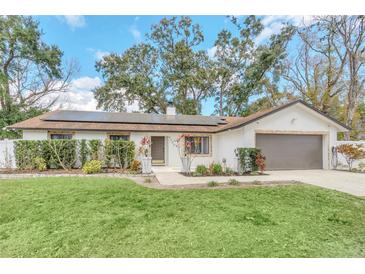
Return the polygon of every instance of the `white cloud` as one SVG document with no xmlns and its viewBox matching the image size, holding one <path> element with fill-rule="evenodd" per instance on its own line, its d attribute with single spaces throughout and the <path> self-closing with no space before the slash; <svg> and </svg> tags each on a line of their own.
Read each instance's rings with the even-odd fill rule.
<svg viewBox="0 0 365 274">
<path fill-rule="evenodd" d="M 264 16 L 261 22 L 264 26 L 264 28 L 260 35 L 255 40 L 256 44 L 258 44 L 264 41 L 270 37 L 271 35 L 280 33 L 281 28 L 283 27 L 285 23 L 290 23 L 295 26 L 300 26 L 307 25 L 314 21 L 314 17 L 312 16 Z"/>
<path fill-rule="evenodd" d="M 110 52 L 98 50 L 97 51 L 96 49 L 95 54 L 96 59 L 100 60 L 101 59 L 105 56 L 108 55 L 110 55 Z"/>
<path fill-rule="evenodd" d="M 137 41 L 135 42 L 140 42 L 141 40 L 142 35 L 140 30 L 138 29 L 137 25 L 137 21 L 139 21 L 139 17 L 135 17 L 134 19 L 134 23 L 128 28 L 128 31 L 132 34 L 133 38 Z"/>
<path fill-rule="evenodd" d="M 270 37 L 271 35 L 280 33 L 281 30 L 284 25 L 284 22 L 278 22 L 274 21 L 264 28 L 262 32 L 256 37 L 255 42 L 257 44 L 259 44 Z"/>
<path fill-rule="evenodd" d="M 87 77 L 82 77 L 72 81 L 72 87 L 77 91 L 91 90 L 101 85 L 101 81 L 99 77 L 93 77 L 95 78 Z"/>
<path fill-rule="evenodd" d="M 210 58 L 213 58 L 217 50 L 217 47 L 215 46 L 213 47 L 212 47 L 208 49 L 207 48 L 207 53 Z"/>
<path fill-rule="evenodd" d="M 86 21 L 84 16 L 68 15 L 64 16 L 63 17 L 64 21 L 69 25 L 72 30 L 76 29 L 77 28 L 81 28 L 86 26 Z"/>
<path fill-rule="evenodd" d="M 101 85 L 101 81 L 99 77 L 82 77 L 72 81 L 69 91 L 63 93 L 59 93 L 51 94 L 42 99 L 42 103 L 46 104 L 55 100 L 56 100 L 55 104 L 52 106 L 52 110 L 59 109 L 85 110 L 96 110 L 97 103 L 94 97 L 92 90 L 97 87 Z"/>
<path fill-rule="evenodd" d="M 136 25 L 133 25 L 129 27 L 129 31 L 132 35 L 134 39 L 138 42 L 141 41 L 141 33 L 138 29 Z"/>
<path fill-rule="evenodd" d="M 89 48 L 87 48 L 87 51 L 92 52 L 96 60 L 101 60 L 104 56 L 109 55 L 110 55 L 110 52 L 97 49 Z"/>
<path fill-rule="evenodd" d="M 101 85 L 101 79 L 98 77 L 86 77 L 88 76 L 75 79 L 72 81 L 70 89 L 66 93 L 51 94 L 43 98 L 41 103 L 45 105 L 55 100 L 56 100 L 55 104 L 51 108 L 52 110 L 61 109 L 74 110 L 93 111 L 97 111 L 97 101 L 95 100 L 93 90 Z M 140 111 L 138 101 L 134 101 L 132 104 L 126 104 L 126 112 Z"/>
</svg>

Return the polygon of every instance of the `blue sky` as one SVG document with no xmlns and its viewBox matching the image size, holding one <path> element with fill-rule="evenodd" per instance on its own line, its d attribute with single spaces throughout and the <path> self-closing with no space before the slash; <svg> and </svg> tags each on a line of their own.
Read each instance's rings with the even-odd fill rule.
<svg viewBox="0 0 365 274">
<path fill-rule="evenodd" d="M 128 48 L 137 43 L 145 40 L 145 34 L 149 32 L 151 25 L 158 23 L 163 16 L 34 16 L 44 33 L 43 38 L 45 42 L 58 45 L 64 53 L 63 59 L 65 62 L 72 59 L 77 60 L 80 66 L 80 71 L 75 77 L 71 92 L 65 96 L 61 96 L 56 107 L 77 109 L 92 110 L 96 108 L 96 103 L 93 98 L 91 90 L 101 84 L 101 78 L 95 69 L 95 62 L 104 55 L 112 52 L 121 53 Z M 234 26 L 230 22 L 228 18 L 224 16 L 192 16 L 193 21 L 201 25 L 205 38 L 204 42 L 201 44 L 201 48 L 211 52 L 217 35 L 223 28 L 234 30 Z M 265 28 L 259 41 L 263 41 L 272 34 L 278 32 L 283 22 L 288 20 L 297 24 L 301 19 L 296 16 L 267 16 L 262 17 Z M 209 100 L 203 103 L 203 114 L 210 115 L 213 111 L 214 102 Z M 136 105 L 128 107 L 128 110 L 136 110 Z"/>
</svg>

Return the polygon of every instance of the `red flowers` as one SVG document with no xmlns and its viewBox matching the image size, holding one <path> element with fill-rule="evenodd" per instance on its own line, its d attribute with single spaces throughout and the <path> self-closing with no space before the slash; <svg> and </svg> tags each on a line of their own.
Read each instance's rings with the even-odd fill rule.
<svg viewBox="0 0 365 274">
<path fill-rule="evenodd" d="M 150 153 L 149 148 L 150 150 L 151 141 L 149 137 L 147 136 L 146 136 L 142 138 L 140 142 L 139 153 L 140 154 L 144 156 L 144 157 L 148 157 Z"/>
<path fill-rule="evenodd" d="M 144 146 L 149 146 L 151 143 L 151 141 L 149 137 L 146 136 L 142 138 L 140 142 L 141 145 Z"/>
</svg>

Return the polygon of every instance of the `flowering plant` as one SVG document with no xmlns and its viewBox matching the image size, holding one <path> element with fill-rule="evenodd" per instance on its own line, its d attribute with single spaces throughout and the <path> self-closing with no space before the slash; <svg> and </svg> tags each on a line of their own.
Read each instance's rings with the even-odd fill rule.
<svg viewBox="0 0 365 274">
<path fill-rule="evenodd" d="M 350 144 L 342 144 L 336 147 L 338 153 L 342 154 L 346 161 L 348 165 L 349 171 L 351 171 L 352 170 L 353 162 L 356 160 L 364 159 L 365 157 L 365 150 L 362 144 L 354 144 L 356 145 Z"/>
<path fill-rule="evenodd" d="M 148 157 L 150 155 L 150 151 L 151 141 L 149 137 L 147 136 L 146 136 L 142 138 L 140 142 L 139 153 L 141 155 L 145 157 Z"/>
<path fill-rule="evenodd" d="M 179 155 L 181 160 L 184 172 L 188 173 L 189 175 L 191 172 L 191 165 L 194 158 L 192 152 L 193 142 L 189 140 L 190 139 L 188 138 L 193 136 L 189 134 L 181 134 L 175 139 L 169 139 L 173 142 L 172 143 L 178 150 Z"/>
<path fill-rule="evenodd" d="M 263 173 L 266 167 L 266 158 L 263 154 L 259 153 L 256 156 L 255 162 L 261 173 Z"/>
</svg>

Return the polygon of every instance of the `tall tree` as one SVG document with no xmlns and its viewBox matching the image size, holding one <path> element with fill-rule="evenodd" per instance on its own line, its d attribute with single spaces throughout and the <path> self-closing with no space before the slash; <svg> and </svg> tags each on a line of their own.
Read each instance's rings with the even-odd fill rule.
<svg viewBox="0 0 365 274">
<path fill-rule="evenodd" d="M 165 93 L 163 80 L 161 75 L 158 52 L 153 46 L 146 44 L 139 44 L 127 50 L 121 55 L 113 54 L 104 57 L 101 61 L 97 62 L 96 67 L 97 71 L 101 72 L 106 84 L 95 90 L 95 97 L 98 103 L 98 107 L 110 111 L 125 111 L 126 105 L 138 101 L 139 107 L 147 112 L 159 113 L 164 112 L 167 105 L 167 101 Z"/>
<path fill-rule="evenodd" d="M 212 80 L 210 71 L 211 63 L 205 51 L 196 49 L 204 40 L 204 36 L 199 24 L 193 24 L 192 19 L 187 16 L 164 18 L 157 24 L 152 26 L 151 32 L 148 36 L 149 40 L 154 44 L 159 52 L 162 64 L 161 70 L 168 95 L 172 97 L 177 107 L 177 112 L 188 114 L 199 114 L 201 111 L 201 101 L 209 96 L 212 85 Z"/>
<path fill-rule="evenodd" d="M 347 60 L 347 95 L 345 121 L 348 126 L 353 126 L 353 121 L 356 110 L 360 102 L 360 99 L 364 93 L 365 75 L 365 16 L 329 16 L 322 19 L 325 25 L 329 28 L 334 29 L 338 35 L 339 39 L 337 46 L 339 49 L 342 47 Z M 350 140 L 350 133 L 349 132 L 345 133 L 345 140 Z"/>
<path fill-rule="evenodd" d="M 237 37 L 227 30 L 221 30 L 215 43 L 216 50 L 215 55 L 215 62 L 216 88 L 215 92 L 216 96 L 216 111 L 221 115 L 243 115 L 247 114 L 248 102 L 250 97 L 255 94 L 267 93 L 266 99 L 270 97 L 270 104 L 276 104 L 278 89 L 276 84 L 278 75 L 278 70 L 285 55 L 287 44 L 291 37 L 293 31 L 291 26 L 284 26 L 280 34 L 271 36 L 268 43 L 257 45 L 256 40 L 263 30 L 263 26 L 259 18 L 252 16 L 247 16 L 241 24 L 239 19 L 232 17 L 232 22 L 237 26 L 239 33 Z"/>
<path fill-rule="evenodd" d="M 336 35 L 333 28 L 324 25 L 318 19 L 310 25 L 298 28 L 297 32 L 299 40 L 299 48 L 296 55 L 292 56 L 292 60 L 287 62 L 287 70 L 283 77 L 290 83 L 291 89 L 299 93 L 301 98 L 322 111 L 331 115 L 338 116 L 336 112 L 330 113 L 331 107 L 343 93 L 345 89 L 345 85 L 343 79 L 343 75 L 346 62 L 346 55 L 336 45 Z"/>
<path fill-rule="evenodd" d="M 201 101 L 209 96 L 212 84 L 211 63 L 205 51 L 196 49 L 204 38 L 199 25 L 193 23 L 190 17 L 178 17 L 164 18 L 157 24 L 152 26 L 151 31 L 147 36 L 148 41 L 130 48 L 121 55 L 115 55 L 107 56 L 96 65 L 97 70 L 102 73 L 106 84 L 94 91 L 99 107 L 110 110 L 125 110 L 125 102 L 138 101 L 142 110 L 149 112 L 164 112 L 168 100 L 174 101 L 178 112 L 184 114 L 198 114 L 201 110 Z"/>
<path fill-rule="evenodd" d="M 9 112 L 14 107 L 26 110 L 35 107 L 50 107 L 55 101 L 51 101 L 44 105 L 40 104 L 43 98 L 52 93 L 64 92 L 68 90 L 72 75 L 76 68 L 74 62 L 64 71 L 61 63 L 62 53 L 60 49 L 54 45 L 48 45 L 41 40 L 42 33 L 39 28 L 38 23 L 30 17 L 18 16 L 2 16 L 0 19 L 0 106 L 2 110 Z"/>
<path fill-rule="evenodd" d="M 288 66 L 288 72 L 285 77 L 291 85 L 294 92 L 299 92 L 300 96 L 321 110 L 343 120 L 347 125 L 356 127 L 354 120 L 358 106 L 364 93 L 365 73 L 365 16 L 321 16 L 315 18 L 314 24 L 302 28 L 298 30 L 299 37 L 301 43 L 300 50 L 293 61 Z M 345 133 L 345 139 L 349 140 L 351 133 Z M 344 107 L 344 111 L 338 111 Z"/>
</svg>

